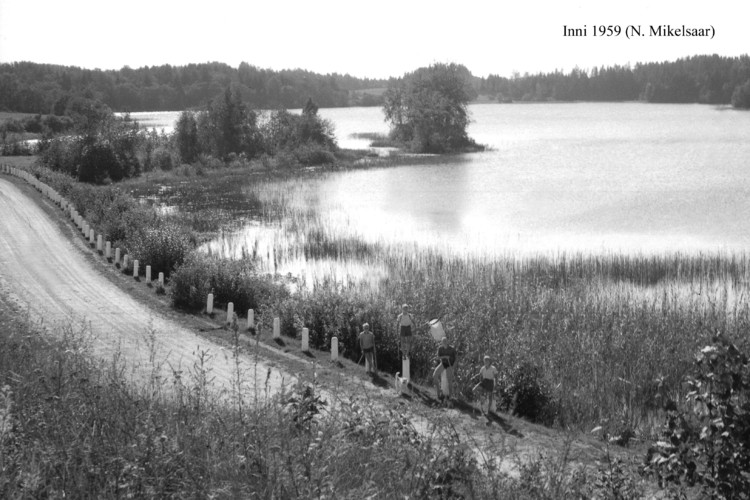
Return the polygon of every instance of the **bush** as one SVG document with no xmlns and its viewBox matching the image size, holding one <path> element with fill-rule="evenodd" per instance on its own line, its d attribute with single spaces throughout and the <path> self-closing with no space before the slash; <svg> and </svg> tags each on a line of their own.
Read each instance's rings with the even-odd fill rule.
<svg viewBox="0 0 750 500">
<path fill-rule="evenodd" d="M 99 184 L 103 183 L 105 179 L 109 177 L 113 180 L 120 180 L 122 177 L 122 167 L 119 162 L 112 147 L 107 143 L 95 143 L 83 147 L 80 161 L 80 165 L 78 169 L 78 181 Z"/>
<path fill-rule="evenodd" d="M 531 421 L 552 426 L 556 413 L 551 392 L 544 381 L 541 370 L 536 366 L 528 362 L 523 362 L 516 366 L 506 378 L 504 387 L 501 386 L 501 403 L 507 408 L 512 409 L 513 414 Z"/>
<path fill-rule="evenodd" d="M 306 144 L 297 148 L 293 151 L 293 155 L 300 164 L 306 166 L 315 166 L 335 163 L 336 159 L 335 155 L 330 151 L 323 147 L 310 144 Z"/>
<path fill-rule="evenodd" d="M 174 166 L 173 158 L 169 150 L 163 147 L 159 147 L 153 152 L 152 157 L 153 165 L 163 171 L 171 171 Z"/>
<path fill-rule="evenodd" d="M 52 170 L 63 172 L 74 177 L 78 175 L 78 164 L 80 160 L 81 150 L 82 145 L 80 139 L 64 137 L 47 140 L 42 140 L 39 145 L 40 153 L 40 158 L 43 165 Z"/>
<path fill-rule="evenodd" d="M 172 273 L 170 281 L 171 286 L 170 293 L 173 305 L 178 308 L 190 311 L 200 311 L 205 307 L 207 297 L 211 290 L 210 283 L 211 276 L 215 271 L 215 261 L 197 252 L 193 252 L 187 256 L 182 265 Z"/>
<path fill-rule="evenodd" d="M 148 227 L 136 233 L 129 241 L 129 249 L 133 258 L 146 265 L 150 265 L 154 274 L 161 272 L 168 276 L 184 261 L 188 253 L 195 246 L 191 243 L 192 235 L 184 229 L 172 223 L 167 223 L 152 227 Z"/>
<path fill-rule="evenodd" d="M 273 277 L 257 275 L 249 260 L 228 260 L 218 259 L 196 252 L 189 255 L 185 262 L 171 276 L 173 304 L 177 307 L 193 311 L 198 311 L 204 309 L 208 295 L 213 289 L 214 303 L 218 306 L 233 302 L 235 309 L 239 314 L 252 308 L 258 310 L 262 304 L 279 304 L 290 295 L 284 284 L 274 282 Z"/>
<path fill-rule="evenodd" d="M 688 393 L 683 408 L 669 411 L 662 439 L 648 450 L 646 470 L 655 474 L 662 485 L 670 483 L 675 484 L 700 485 L 704 496 L 712 498 L 749 498 L 750 486 L 750 368 L 747 356 L 722 337 L 715 337 L 711 346 L 706 347 L 696 356 L 694 374 L 687 378 Z"/>
</svg>

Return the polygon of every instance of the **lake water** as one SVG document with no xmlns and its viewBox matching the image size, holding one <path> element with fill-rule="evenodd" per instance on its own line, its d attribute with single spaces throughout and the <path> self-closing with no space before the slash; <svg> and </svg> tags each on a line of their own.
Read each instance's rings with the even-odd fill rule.
<svg viewBox="0 0 750 500">
<path fill-rule="evenodd" d="M 445 157 L 405 166 L 336 173 L 305 182 L 305 188 L 317 194 L 308 198 L 342 227 L 368 238 L 447 245 L 458 250 L 532 253 L 577 250 L 596 253 L 613 251 L 642 252 L 744 250 L 750 247 L 750 113 L 703 105 L 666 105 L 639 103 L 541 103 L 537 104 L 480 104 L 470 106 L 473 120 L 468 135 L 491 148 L 488 152 Z M 354 132 L 388 132 L 380 108 L 320 109 L 320 114 L 334 122 L 341 147 L 367 147 L 367 142 L 350 138 Z M 161 113 L 148 119 L 138 112 L 132 115 L 146 126 L 169 127 L 177 115 Z"/>
</svg>

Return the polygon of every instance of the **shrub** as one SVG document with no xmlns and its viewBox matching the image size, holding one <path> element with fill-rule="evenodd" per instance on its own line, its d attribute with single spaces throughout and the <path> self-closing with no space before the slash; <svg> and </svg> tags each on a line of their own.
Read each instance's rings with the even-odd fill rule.
<svg viewBox="0 0 750 500">
<path fill-rule="evenodd" d="M 55 171 L 60 171 L 72 176 L 78 176 L 78 164 L 80 160 L 80 150 L 82 145 L 79 139 L 65 137 L 48 140 L 43 139 L 39 145 L 41 162 L 48 168 Z"/>
<path fill-rule="evenodd" d="M 107 177 L 111 177 L 113 181 L 122 179 L 122 168 L 116 156 L 113 148 L 107 143 L 94 143 L 84 147 L 81 154 L 80 163 L 78 170 L 78 180 L 82 182 L 101 184 Z"/>
<path fill-rule="evenodd" d="M 153 273 L 163 272 L 168 277 L 175 268 L 182 264 L 189 251 L 193 248 L 191 235 L 185 230 L 172 223 L 166 223 L 153 227 L 148 227 L 135 234 L 129 241 L 129 249 L 134 259 L 137 259 L 145 265 L 151 265 Z"/>
<path fill-rule="evenodd" d="M 536 366 L 529 362 L 522 362 L 513 369 L 505 381 L 504 387 L 501 387 L 501 401 L 504 406 L 511 408 L 514 415 L 547 425 L 551 425 L 554 421 L 555 415 L 554 402 L 549 389 L 543 379 L 542 371 Z"/>
<path fill-rule="evenodd" d="M 335 163 L 336 159 L 335 155 L 330 151 L 323 147 L 311 144 L 306 144 L 297 148 L 293 151 L 293 155 L 300 164 L 306 166 L 315 166 Z"/>
<path fill-rule="evenodd" d="M 171 276 L 173 304 L 177 307 L 198 312 L 205 307 L 207 295 L 213 290 L 214 296 L 214 303 L 218 305 L 233 302 L 235 310 L 240 313 L 252 308 L 258 310 L 262 304 L 280 304 L 290 293 L 283 284 L 275 282 L 273 278 L 256 274 L 250 260 L 222 260 L 196 252 L 189 255 L 185 262 Z"/>
<path fill-rule="evenodd" d="M 199 311 L 205 307 L 207 297 L 210 292 L 210 281 L 215 265 L 214 261 L 199 253 L 193 252 L 188 255 L 181 266 L 172 273 L 170 281 L 170 296 L 175 307 L 191 311 Z"/>
<path fill-rule="evenodd" d="M 747 356 L 722 337 L 715 337 L 711 346 L 706 347 L 696 356 L 694 374 L 687 378 L 688 393 L 683 408 L 669 411 L 662 438 L 648 451 L 646 470 L 655 474 L 661 484 L 675 484 L 700 485 L 704 495 L 711 498 L 748 498 L 750 490 L 750 412 L 750 367 Z"/>
<path fill-rule="evenodd" d="M 153 152 L 152 157 L 153 165 L 163 171 L 171 171 L 174 166 L 172 156 L 169 150 L 163 147 L 159 147 Z"/>
</svg>

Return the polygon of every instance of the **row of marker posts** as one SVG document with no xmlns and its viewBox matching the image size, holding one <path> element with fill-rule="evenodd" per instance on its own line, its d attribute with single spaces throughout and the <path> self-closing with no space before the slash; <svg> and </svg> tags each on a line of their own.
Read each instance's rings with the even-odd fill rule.
<svg viewBox="0 0 750 500">
<path fill-rule="evenodd" d="M 0 173 L 12 175 L 23 179 L 47 197 L 67 213 L 72 221 L 81 232 L 83 237 L 88 240 L 89 244 L 93 247 L 108 260 L 113 259 L 113 264 L 120 264 L 121 258 L 121 251 L 119 247 L 115 248 L 114 259 L 112 255 L 112 246 L 110 241 L 104 242 L 102 234 L 98 234 L 75 208 L 71 203 L 49 186 L 38 179 L 27 171 L 4 164 L 0 164 Z M 126 254 L 122 258 L 122 268 L 126 270 L 130 268 L 130 256 Z M 139 260 L 133 260 L 133 275 L 136 279 L 139 274 Z M 145 266 L 146 283 L 151 283 L 151 266 Z M 159 285 L 164 286 L 164 273 L 160 272 L 158 276 Z"/>
<path fill-rule="evenodd" d="M 305 327 L 301 333 L 301 349 L 304 353 L 309 351 L 309 329 Z M 331 337 L 331 361 L 337 361 L 339 356 L 338 337 Z M 402 379 L 410 380 L 410 360 L 406 356 L 402 361 Z M 272 339 L 278 339 L 281 337 L 280 330 L 280 317 L 273 318 Z M 234 320 L 234 303 L 230 301 L 227 305 L 226 324 L 231 324 Z M 207 296 L 206 311 L 208 315 L 213 314 L 214 302 L 214 294 L 210 292 Z M 254 318 L 254 309 L 249 309 L 247 315 L 247 329 L 255 327 Z"/>
<path fill-rule="evenodd" d="M 309 351 L 309 329 L 305 327 L 301 333 L 301 349 L 304 353 Z M 276 316 L 273 320 L 272 335 L 273 339 L 281 339 L 280 326 L 280 318 Z M 232 324 L 234 321 L 234 303 L 230 301 L 227 305 L 226 316 L 226 324 Z M 331 359 L 334 361 L 338 360 L 338 339 L 333 336 L 331 344 Z M 209 293 L 207 297 L 206 310 L 207 314 L 213 314 L 214 302 L 214 293 Z M 247 314 L 247 329 L 255 328 L 254 313 L 254 309 L 248 309 Z"/>
<path fill-rule="evenodd" d="M 110 241 L 104 242 L 102 233 L 97 235 L 95 231 L 76 209 L 63 197 L 53 189 L 28 172 L 2 163 L 0 167 L 0 172 L 22 178 L 50 199 L 69 215 L 72 221 L 80 230 L 84 238 L 88 239 L 90 244 L 108 260 L 112 258 L 112 249 Z M 113 265 L 119 264 L 122 256 L 122 268 L 128 270 L 130 263 L 130 258 L 129 254 L 121 255 L 121 250 L 118 246 L 114 252 Z M 331 361 L 337 361 L 339 356 L 338 338 L 334 336 L 331 340 Z M 302 328 L 302 351 L 309 352 L 309 328 Z M 280 339 L 280 318 L 276 317 L 273 321 L 273 339 Z M 403 378 L 409 379 L 409 359 L 405 358 L 402 363 L 402 372 Z M 231 301 L 227 307 L 227 323 L 231 323 L 234 318 L 234 306 Z M 248 309 L 247 328 L 254 328 L 254 310 Z M 209 294 L 207 300 L 207 311 L 209 315 L 213 312 L 213 294 Z M 136 279 L 139 274 L 139 260 L 133 260 L 133 275 Z M 147 284 L 151 282 L 151 266 L 146 266 L 145 271 Z M 164 273 L 160 272 L 158 278 L 160 285 L 164 287 Z"/>
</svg>

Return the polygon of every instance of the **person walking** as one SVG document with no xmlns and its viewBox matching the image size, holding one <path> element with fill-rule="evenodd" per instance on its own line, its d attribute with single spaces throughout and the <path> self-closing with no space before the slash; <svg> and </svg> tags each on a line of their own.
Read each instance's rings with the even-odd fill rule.
<svg viewBox="0 0 750 500">
<path fill-rule="evenodd" d="M 397 324 L 396 328 L 400 336 L 402 358 L 408 358 L 411 350 L 412 340 L 413 335 L 416 333 L 416 324 L 412 316 L 409 312 L 409 304 L 402 304 L 402 312 L 397 317 Z"/>
<path fill-rule="evenodd" d="M 433 381 L 436 387 L 437 398 L 450 397 L 454 392 L 454 368 L 456 361 L 457 352 L 453 346 L 451 346 L 447 337 L 443 337 L 437 351 L 437 355 L 439 362 L 433 373 Z M 444 371 L 448 379 L 448 394 L 442 394 L 441 380 Z"/>
<path fill-rule="evenodd" d="M 363 323 L 363 330 L 359 335 L 359 341 L 360 347 L 365 358 L 366 365 L 368 374 L 374 375 L 376 371 L 374 360 L 375 354 L 375 340 L 374 335 L 370 330 L 370 325 L 367 323 Z"/>
<path fill-rule="evenodd" d="M 498 373 L 497 369 L 492 365 L 490 356 L 485 355 L 484 358 L 484 363 L 480 370 L 479 374 L 474 378 L 479 377 L 479 383 L 473 387 L 472 392 L 476 392 L 478 389 L 482 389 L 487 398 L 487 409 L 486 416 L 491 412 L 496 378 Z M 482 408 L 482 402 L 480 402 L 480 412 Z"/>
</svg>

